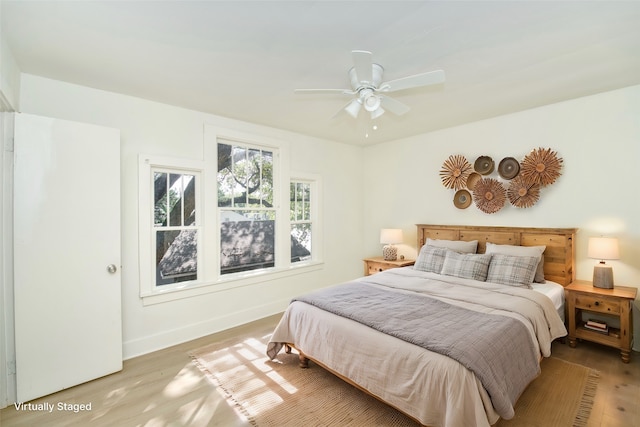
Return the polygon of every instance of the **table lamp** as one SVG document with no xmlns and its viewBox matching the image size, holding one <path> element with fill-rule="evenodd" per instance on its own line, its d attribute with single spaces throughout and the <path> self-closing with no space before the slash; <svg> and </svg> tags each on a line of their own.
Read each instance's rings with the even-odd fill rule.
<svg viewBox="0 0 640 427">
<path fill-rule="evenodd" d="M 380 243 L 385 245 L 383 248 L 383 256 L 384 260 L 391 261 L 397 260 L 397 248 L 393 245 L 397 243 L 402 243 L 403 239 L 403 234 L 401 229 L 381 229 L 380 236 Z"/>
<path fill-rule="evenodd" d="M 618 241 L 616 238 L 596 237 L 591 237 L 588 242 L 588 252 L 587 256 L 594 259 L 598 259 L 601 261 L 594 266 L 593 277 L 593 286 L 599 288 L 610 289 L 614 289 L 614 284 L 612 267 L 610 265 L 606 265 L 605 260 L 612 260 L 619 259 L 619 252 Z"/>
</svg>

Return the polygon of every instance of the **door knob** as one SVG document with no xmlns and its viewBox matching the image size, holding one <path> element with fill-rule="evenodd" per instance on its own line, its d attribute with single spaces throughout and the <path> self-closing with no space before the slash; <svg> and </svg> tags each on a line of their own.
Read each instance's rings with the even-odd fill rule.
<svg viewBox="0 0 640 427">
<path fill-rule="evenodd" d="M 112 274 L 116 273 L 117 269 L 116 265 L 112 264 L 111 264 L 107 266 L 107 271 Z"/>
</svg>

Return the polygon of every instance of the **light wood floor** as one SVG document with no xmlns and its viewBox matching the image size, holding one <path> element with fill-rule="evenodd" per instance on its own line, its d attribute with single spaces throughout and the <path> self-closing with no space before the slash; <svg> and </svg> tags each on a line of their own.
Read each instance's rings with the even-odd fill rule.
<svg viewBox="0 0 640 427">
<path fill-rule="evenodd" d="M 35 404 L 48 403 L 57 408 L 51 413 L 39 411 L 17 410 L 13 405 L 0 411 L 0 427 L 30 426 L 58 426 L 181 427 L 215 426 L 236 427 L 249 425 L 226 402 L 224 398 L 191 361 L 188 352 L 213 342 L 226 340 L 233 337 L 262 337 L 272 332 L 281 316 L 277 315 L 236 328 L 126 361 L 123 371 L 31 402 Z M 640 353 L 633 352 L 631 364 L 622 364 L 617 350 L 581 341 L 575 349 L 556 341 L 553 346 L 553 355 L 562 359 L 594 368 L 600 371 L 601 377 L 588 427 L 640 426 Z M 91 403 L 91 410 L 77 413 L 57 410 L 58 403 L 67 404 Z"/>
</svg>

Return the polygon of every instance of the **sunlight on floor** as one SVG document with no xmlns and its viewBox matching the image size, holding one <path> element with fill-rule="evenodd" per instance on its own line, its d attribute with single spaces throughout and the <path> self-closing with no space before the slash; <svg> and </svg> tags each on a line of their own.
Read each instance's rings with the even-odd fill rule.
<svg viewBox="0 0 640 427">
<path fill-rule="evenodd" d="M 128 397 L 131 390 L 139 385 L 142 382 L 138 381 L 127 387 L 122 387 L 116 388 L 106 393 L 104 400 L 102 405 L 96 407 L 92 412 L 91 420 L 95 421 L 107 416 L 112 409 L 117 407 L 123 403 Z"/>
<path fill-rule="evenodd" d="M 230 406 L 246 416 L 254 416 L 265 410 L 273 410 L 275 406 L 283 402 L 287 395 L 295 393 L 299 390 L 291 384 L 274 370 L 274 366 L 280 362 L 271 360 L 264 354 L 269 336 L 258 338 L 250 338 L 240 343 L 200 356 L 203 363 L 207 363 L 208 369 L 216 379 L 219 392 L 224 396 Z"/>
<path fill-rule="evenodd" d="M 196 387 L 202 379 L 198 372 L 194 372 L 191 366 L 184 367 L 165 388 L 163 394 L 168 397 L 177 397 L 186 394 Z"/>
</svg>

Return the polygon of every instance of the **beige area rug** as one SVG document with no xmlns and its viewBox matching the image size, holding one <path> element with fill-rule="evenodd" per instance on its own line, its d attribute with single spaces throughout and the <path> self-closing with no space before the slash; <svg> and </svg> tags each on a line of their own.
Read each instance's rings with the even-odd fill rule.
<svg viewBox="0 0 640 427">
<path fill-rule="evenodd" d="M 260 338 L 250 338 L 240 342 L 217 343 L 196 350 L 190 354 L 196 364 L 218 388 L 232 406 L 252 424 L 259 427 L 300 425 L 305 426 L 389 426 L 416 427 L 418 423 L 345 382 L 312 362 L 309 369 L 298 368 L 298 355 L 281 352 L 276 361 L 271 361 L 264 355 L 268 336 Z M 583 366 L 565 362 L 556 358 L 547 358 L 542 363 L 542 374 L 528 387 L 519 400 L 515 408 L 516 416 L 511 420 L 500 420 L 496 425 L 502 427 L 521 427 L 584 426 L 588 418 L 597 385 L 597 372 Z"/>
</svg>

